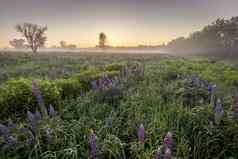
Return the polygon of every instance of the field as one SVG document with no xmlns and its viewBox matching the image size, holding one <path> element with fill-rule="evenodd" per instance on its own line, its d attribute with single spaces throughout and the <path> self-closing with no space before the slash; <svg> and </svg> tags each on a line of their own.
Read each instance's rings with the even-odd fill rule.
<svg viewBox="0 0 238 159">
<path fill-rule="evenodd" d="M 96 158 L 101 159 L 158 159 L 162 158 L 167 159 L 171 158 L 187 159 L 238 158 L 238 68 L 234 67 L 235 61 L 229 62 L 218 59 L 200 58 L 189 58 L 175 57 L 163 54 L 137 54 L 63 53 L 41 53 L 37 54 L 23 53 L 11 53 L 1 52 L 0 57 L 0 149 L 0 158 L 19 159 L 31 158 L 38 159 L 51 159 L 55 158 L 72 159 Z"/>
</svg>

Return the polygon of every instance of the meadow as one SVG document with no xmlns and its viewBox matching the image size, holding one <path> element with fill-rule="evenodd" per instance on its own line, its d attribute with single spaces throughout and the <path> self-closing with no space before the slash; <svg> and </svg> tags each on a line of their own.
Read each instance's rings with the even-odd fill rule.
<svg viewBox="0 0 238 159">
<path fill-rule="evenodd" d="M 159 54 L 137 54 L 67 53 L 18 53 L 0 52 L 0 59 L 0 155 L 1 159 L 23 159 L 27 158 L 34 159 L 82 159 L 86 158 L 101 159 L 168 159 L 172 158 L 189 159 L 238 158 L 238 69 L 229 62 L 216 59 L 204 58 L 185 58 Z"/>
</svg>

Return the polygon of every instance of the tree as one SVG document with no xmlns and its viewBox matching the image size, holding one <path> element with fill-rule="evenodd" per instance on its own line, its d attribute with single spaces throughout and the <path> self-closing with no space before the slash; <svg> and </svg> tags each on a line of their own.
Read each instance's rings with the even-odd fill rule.
<svg viewBox="0 0 238 159">
<path fill-rule="evenodd" d="M 23 39 L 14 39 L 11 41 L 9 41 L 9 44 L 16 49 L 21 49 L 25 47 L 24 42 L 25 44 L 25 40 Z"/>
<path fill-rule="evenodd" d="M 60 41 L 60 47 L 63 48 L 67 48 L 67 43 L 64 41 Z"/>
<path fill-rule="evenodd" d="M 69 49 L 76 49 L 78 47 L 74 44 L 70 44 L 66 47 Z"/>
<path fill-rule="evenodd" d="M 35 24 L 27 23 L 23 23 L 25 24 L 18 24 L 16 27 L 17 32 L 20 32 L 25 38 L 28 44 L 27 46 L 32 49 L 33 53 L 36 53 L 38 49 L 44 45 L 47 39 L 46 35 L 45 37 L 45 32 L 47 31 L 47 27 L 39 26 Z"/>
<path fill-rule="evenodd" d="M 100 48 L 104 48 L 106 45 L 105 46 L 107 38 L 106 36 L 103 32 L 99 34 L 99 46 Z"/>
</svg>

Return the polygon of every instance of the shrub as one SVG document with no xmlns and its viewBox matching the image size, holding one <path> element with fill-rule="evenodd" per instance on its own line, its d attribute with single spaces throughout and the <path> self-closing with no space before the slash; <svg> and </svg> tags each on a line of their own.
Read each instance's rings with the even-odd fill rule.
<svg viewBox="0 0 238 159">
<path fill-rule="evenodd" d="M 76 79 L 72 78 L 68 79 L 60 79 L 55 81 L 56 85 L 61 91 L 61 96 L 62 98 L 71 97 L 75 97 L 80 94 L 82 93 L 82 86 L 80 82 Z"/>
<path fill-rule="evenodd" d="M 37 105 L 36 96 L 35 98 L 32 92 L 32 81 L 29 79 L 24 79 L 22 78 L 20 79 L 8 81 L 2 88 L 2 92 L 4 92 L 0 94 L 0 107 L 2 111 L 1 112 L 1 118 L 13 116 L 14 118 L 24 113 L 28 110 L 32 110 L 33 106 Z M 47 80 L 40 80 L 38 81 L 40 89 L 42 92 L 46 105 L 52 104 L 55 105 L 59 105 L 57 104 L 59 97 L 60 99 L 60 91 L 53 82 L 51 82 Z"/>
<path fill-rule="evenodd" d="M 122 71 L 127 65 L 127 63 L 123 62 L 119 63 L 114 63 L 106 65 L 106 69 L 105 67 L 106 71 Z"/>
</svg>

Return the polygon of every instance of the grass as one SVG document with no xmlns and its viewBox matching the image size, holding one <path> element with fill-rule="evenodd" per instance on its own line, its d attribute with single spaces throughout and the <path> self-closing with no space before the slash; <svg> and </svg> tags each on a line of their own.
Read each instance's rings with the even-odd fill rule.
<svg viewBox="0 0 238 159">
<path fill-rule="evenodd" d="M 107 70 L 113 71 L 119 69 L 125 63 L 128 70 L 138 67 L 143 68 L 145 74 L 134 73 L 129 76 L 120 76 L 122 83 L 114 89 L 107 89 L 97 92 L 91 90 L 72 96 L 64 92 L 64 98 L 60 98 L 54 105 L 57 115 L 52 118 L 44 118 L 38 122 L 37 142 L 32 146 L 25 144 L 30 135 L 23 136 L 19 129 L 23 128 L 30 128 L 27 119 L 27 110 L 24 111 L 18 119 L 7 118 L 2 120 L 2 125 L 13 122 L 18 125 L 10 131 L 12 136 L 18 139 L 20 143 L 13 145 L 6 145 L 4 138 L 0 138 L 1 158 L 91 158 L 89 139 L 92 129 L 96 135 L 97 158 L 107 158 L 116 159 L 127 158 L 148 159 L 155 158 L 159 146 L 163 155 L 165 150 L 164 137 L 170 131 L 173 135 L 173 145 L 171 150 L 173 158 L 192 158 L 196 159 L 225 158 L 238 158 L 238 126 L 237 121 L 233 118 L 234 110 L 233 98 L 237 95 L 238 71 L 226 64 L 208 59 L 187 59 L 170 57 L 163 55 L 142 55 L 138 56 L 130 55 L 112 55 L 59 53 L 54 53 L 38 55 L 5 53 L 0 55 L 1 67 L 1 73 L 5 76 L 1 79 L 3 87 L 10 80 L 16 80 L 20 78 L 48 80 L 52 82 L 63 80 L 69 84 L 72 77 L 78 77 L 81 85 L 89 75 L 85 70 L 93 67 L 103 72 Z M 224 114 L 217 122 L 210 99 L 211 95 L 207 86 L 213 84 L 217 84 L 217 90 L 213 95 L 222 100 L 222 107 Z M 145 141 L 143 146 L 139 144 L 137 132 L 142 123 L 145 128 Z M 56 70 L 65 70 L 64 74 L 57 72 L 53 79 L 49 74 L 49 69 Z M 51 142 L 47 142 L 47 129 L 52 130 L 51 137 Z M 38 107 L 36 103 L 30 111 L 34 111 Z M 119 98 L 114 98 L 114 95 L 120 94 Z M 74 87 L 68 87 L 75 92 Z M 72 85 L 75 85 L 73 80 Z"/>
</svg>

